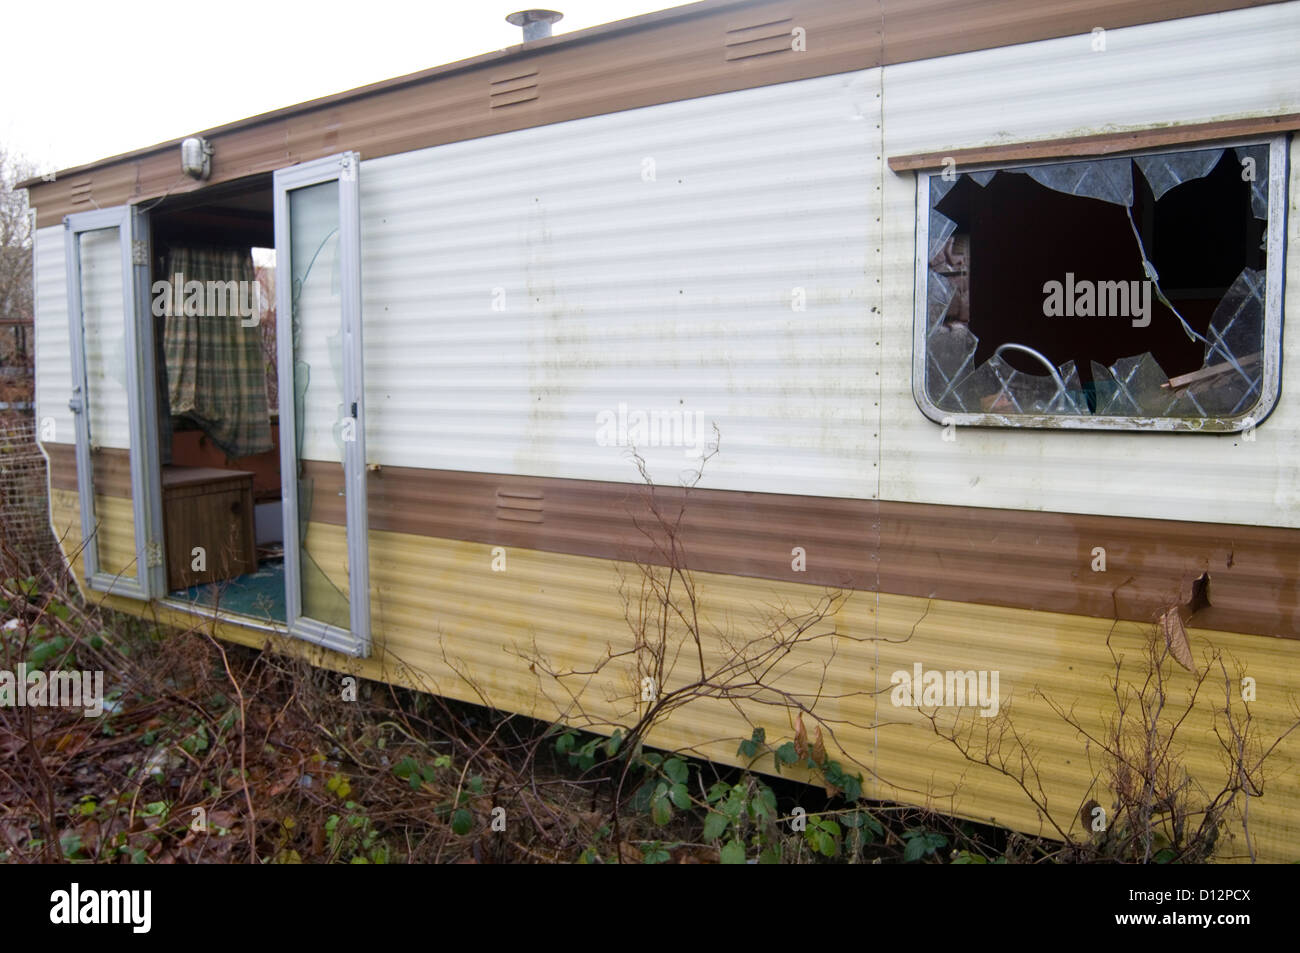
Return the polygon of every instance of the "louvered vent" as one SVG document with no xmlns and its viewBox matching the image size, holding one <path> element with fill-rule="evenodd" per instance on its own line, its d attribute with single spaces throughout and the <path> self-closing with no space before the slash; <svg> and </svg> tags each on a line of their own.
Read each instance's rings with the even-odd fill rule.
<svg viewBox="0 0 1300 953">
<path fill-rule="evenodd" d="M 93 183 L 92 179 L 88 178 L 74 183 L 70 186 L 70 194 L 69 203 L 74 206 L 88 204 L 91 202 L 91 195 L 93 188 Z"/>
<path fill-rule="evenodd" d="M 495 109 L 507 107 L 536 99 L 538 98 L 538 71 L 534 69 L 527 72 L 501 76 L 490 80 L 489 89 L 490 108 Z"/>
<path fill-rule="evenodd" d="M 733 27 L 727 30 L 724 37 L 725 56 L 728 61 L 792 52 L 792 18 L 787 16 L 757 24 Z"/>
<path fill-rule="evenodd" d="M 496 493 L 496 517 L 504 520 L 536 523 L 543 523 L 543 494 L 538 491 L 510 490 L 498 489 Z"/>
</svg>

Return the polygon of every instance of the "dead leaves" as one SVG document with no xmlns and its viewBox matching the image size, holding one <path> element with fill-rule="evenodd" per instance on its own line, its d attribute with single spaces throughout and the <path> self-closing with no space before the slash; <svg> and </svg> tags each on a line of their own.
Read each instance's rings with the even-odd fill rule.
<svg viewBox="0 0 1300 953">
<path fill-rule="evenodd" d="M 1196 669 L 1185 627 L 1178 606 L 1172 606 L 1163 613 L 1158 621 L 1171 655 L 1188 671 L 1195 674 Z"/>
<path fill-rule="evenodd" d="M 1187 595 L 1180 603 L 1168 606 L 1160 616 L 1158 624 L 1170 653 L 1180 665 L 1193 674 L 1198 674 L 1184 621 L 1200 610 L 1209 606 L 1209 573 L 1203 573 L 1191 583 L 1190 592 L 1185 588 L 1180 593 L 1180 597 Z"/>
</svg>

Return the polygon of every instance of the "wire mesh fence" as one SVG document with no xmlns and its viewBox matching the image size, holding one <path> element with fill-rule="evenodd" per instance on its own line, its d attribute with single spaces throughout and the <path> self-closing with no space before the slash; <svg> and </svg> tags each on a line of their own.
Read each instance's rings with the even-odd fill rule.
<svg viewBox="0 0 1300 953">
<path fill-rule="evenodd" d="M 57 551 L 50 523 L 46 460 L 36 441 L 36 423 L 29 414 L 0 414 L 0 544 L 0 571 L 6 576 L 30 574 L 50 563 Z"/>
</svg>

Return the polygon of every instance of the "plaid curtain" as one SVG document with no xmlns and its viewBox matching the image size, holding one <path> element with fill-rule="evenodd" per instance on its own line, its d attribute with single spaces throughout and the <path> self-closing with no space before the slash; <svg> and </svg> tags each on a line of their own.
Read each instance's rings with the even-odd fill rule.
<svg viewBox="0 0 1300 953">
<path fill-rule="evenodd" d="M 165 354 L 171 415 L 190 418 L 232 459 L 272 450 L 261 328 L 251 322 L 257 317 L 252 256 L 248 251 L 214 248 L 171 248 L 167 257 L 166 279 L 171 283 L 171 293 L 165 307 Z"/>
</svg>

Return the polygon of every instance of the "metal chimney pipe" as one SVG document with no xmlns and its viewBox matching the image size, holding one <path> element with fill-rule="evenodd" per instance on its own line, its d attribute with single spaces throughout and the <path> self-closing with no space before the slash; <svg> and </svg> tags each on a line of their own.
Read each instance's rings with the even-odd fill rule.
<svg viewBox="0 0 1300 953">
<path fill-rule="evenodd" d="M 509 14 L 505 19 L 513 25 L 522 27 L 523 33 L 523 39 L 525 43 L 551 36 L 551 24 L 562 19 L 563 14 L 557 11 L 542 9 L 530 9 Z"/>
</svg>

